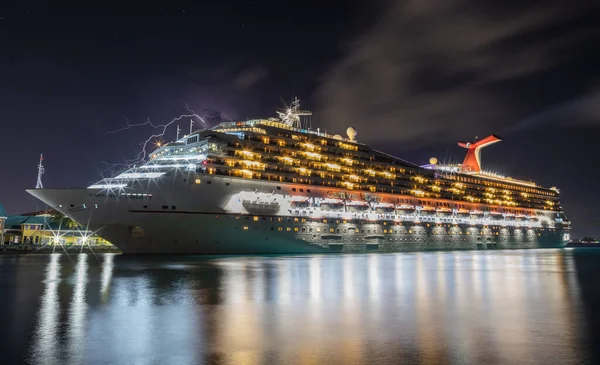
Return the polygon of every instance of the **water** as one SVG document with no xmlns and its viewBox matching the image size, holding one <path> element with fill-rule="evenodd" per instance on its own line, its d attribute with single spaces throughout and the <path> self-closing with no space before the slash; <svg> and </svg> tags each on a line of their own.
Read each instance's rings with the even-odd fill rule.
<svg viewBox="0 0 600 365">
<path fill-rule="evenodd" d="M 112 255 L 49 255 L 12 257 L 0 256 L 0 349 L 3 363 L 86 364 L 382 364 L 395 363 L 450 364 L 523 364 L 545 364 L 600 363 L 600 284 L 600 250 L 530 250 L 444 253 L 285 256 L 206 257 L 190 256 L 162 257 L 128 257 Z"/>
</svg>

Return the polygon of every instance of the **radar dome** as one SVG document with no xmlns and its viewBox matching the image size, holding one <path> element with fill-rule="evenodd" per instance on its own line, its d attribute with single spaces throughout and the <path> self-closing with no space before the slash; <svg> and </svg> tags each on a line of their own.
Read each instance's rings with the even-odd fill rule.
<svg viewBox="0 0 600 365">
<path fill-rule="evenodd" d="M 356 135 L 357 135 L 357 130 L 353 127 L 349 127 L 346 132 L 349 138 L 349 139 L 354 140 Z"/>
<path fill-rule="evenodd" d="M 342 140 L 343 138 L 341 135 L 337 134 L 332 137 L 337 140 Z"/>
<path fill-rule="evenodd" d="M 433 157 L 431 158 L 430 158 L 429 162 L 431 162 L 429 163 L 433 165 L 437 164 L 438 161 L 437 158 Z"/>
</svg>

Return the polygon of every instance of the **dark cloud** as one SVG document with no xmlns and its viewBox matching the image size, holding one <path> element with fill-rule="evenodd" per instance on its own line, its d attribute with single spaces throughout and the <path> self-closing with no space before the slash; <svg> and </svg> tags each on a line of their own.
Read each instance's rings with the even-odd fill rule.
<svg viewBox="0 0 600 365">
<path fill-rule="evenodd" d="M 360 138 L 366 141 L 383 140 L 404 142 L 427 141 L 437 137 L 460 138 L 502 130 L 550 107 L 537 99 L 550 98 L 546 85 L 535 84 L 535 77 L 555 71 L 581 55 L 577 50 L 590 45 L 599 37 L 594 22 L 588 19 L 590 13 L 598 9 L 577 1 L 546 1 L 533 6 L 522 5 L 512 6 L 508 3 L 491 6 L 478 1 L 456 0 L 439 1 L 410 0 L 392 2 L 386 12 L 373 28 L 353 43 L 346 56 L 330 70 L 318 92 L 319 106 L 318 116 L 331 130 L 341 131 L 351 124 L 359 128 Z M 523 80 L 529 80 L 528 87 L 523 88 Z"/>
<path fill-rule="evenodd" d="M 268 77 L 269 73 L 267 69 L 263 67 L 251 67 L 243 70 L 238 74 L 234 81 L 234 85 L 237 89 L 242 90 L 246 90 L 254 86 L 264 79 Z"/>
</svg>

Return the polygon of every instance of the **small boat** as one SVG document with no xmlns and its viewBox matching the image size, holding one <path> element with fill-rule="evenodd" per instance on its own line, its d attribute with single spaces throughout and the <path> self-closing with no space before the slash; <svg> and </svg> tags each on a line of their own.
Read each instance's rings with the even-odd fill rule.
<svg viewBox="0 0 600 365">
<path fill-rule="evenodd" d="M 502 220 L 503 218 L 503 217 L 502 213 L 498 212 L 490 212 L 490 213 L 488 217 L 492 220 Z"/>
<path fill-rule="evenodd" d="M 275 201 L 249 200 L 243 200 L 242 204 L 248 213 L 252 214 L 261 215 L 274 215 L 278 213 L 280 209 L 279 203 Z"/>
<path fill-rule="evenodd" d="M 468 218 L 470 216 L 470 212 L 467 210 L 463 209 L 459 209 L 457 212 L 458 217 L 461 218 Z"/>
<path fill-rule="evenodd" d="M 452 214 L 452 209 L 443 207 L 439 207 L 441 208 L 437 208 L 436 211 L 437 216 L 441 217 L 445 217 L 453 215 Z"/>
<path fill-rule="evenodd" d="M 346 206 L 349 212 L 363 212 L 369 210 L 370 207 L 368 203 L 364 201 L 346 201 Z"/>
<path fill-rule="evenodd" d="M 423 206 L 419 213 L 420 216 L 431 216 L 435 215 L 436 211 L 436 209 L 432 207 L 427 206 Z"/>
<path fill-rule="evenodd" d="M 393 204 L 385 203 L 376 203 L 374 206 L 377 213 L 393 213 L 395 209 L 394 205 Z"/>
<path fill-rule="evenodd" d="M 402 215 L 413 214 L 415 211 L 416 210 L 414 206 L 410 205 L 403 204 L 396 207 L 397 214 Z"/>
<path fill-rule="evenodd" d="M 343 209 L 344 205 L 342 200 L 336 199 L 329 199 L 329 198 L 321 201 L 320 206 L 321 210 L 339 210 Z"/>
<path fill-rule="evenodd" d="M 307 208 L 311 206 L 309 198 L 300 196 L 295 196 L 291 198 L 290 206 L 293 208 Z"/>
<path fill-rule="evenodd" d="M 473 218 L 480 218 L 484 215 L 482 211 L 477 210 L 474 210 L 470 211 L 470 216 Z"/>
</svg>

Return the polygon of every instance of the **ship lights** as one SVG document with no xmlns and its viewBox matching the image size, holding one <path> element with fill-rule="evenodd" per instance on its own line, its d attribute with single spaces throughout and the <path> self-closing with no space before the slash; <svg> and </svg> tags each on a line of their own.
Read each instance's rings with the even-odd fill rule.
<svg viewBox="0 0 600 365">
<path fill-rule="evenodd" d="M 431 185 L 431 190 L 435 192 L 440 192 L 441 190 L 441 188 L 439 186 L 435 185 Z"/>
<path fill-rule="evenodd" d="M 339 172 L 341 168 L 341 166 L 336 164 L 330 163 L 328 163 L 324 165 L 329 169 Z"/>
</svg>

